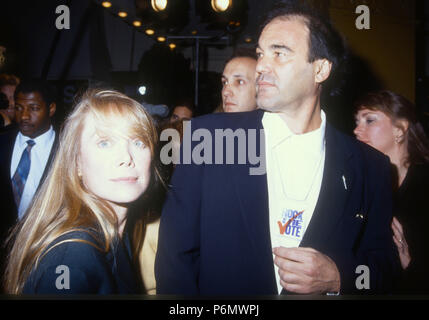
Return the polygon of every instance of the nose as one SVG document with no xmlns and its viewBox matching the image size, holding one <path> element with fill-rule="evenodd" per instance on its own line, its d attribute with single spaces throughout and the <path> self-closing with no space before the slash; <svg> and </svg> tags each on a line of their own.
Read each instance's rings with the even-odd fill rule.
<svg viewBox="0 0 429 320">
<path fill-rule="evenodd" d="M 256 75 L 258 76 L 265 73 L 268 73 L 270 69 L 269 63 L 267 58 L 263 56 L 260 56 L 257 61 L 256 68 Z"/>
<path fill-rule="evenodd" d="M 359 123 L 358 123 L 355 128 L 353 132 L 355 134 L 356 138 L 360 140 L 362 135 L 363 131 L 362 125 Z"/>
<path fill-rule="evenodd" d="M 30 113 L 28 109 L 27 108 L 23 108 L 21 112 L 21 118 L 22 120 L 26 120 L 30 119 Z"/>
<path fill-rule="evenodd" d="M 117 148 L 120 150 L 117 150 L 118 154 L 118 162 L 117 162 L 119 167 L 130 167 L 134 168 L 134 161 L 129 142 L 127 143 L 123 143 L 120 148 Z"/>
<path fill-rule="evenodd" d="M 229 84 L 225 84 L 222 89 L 222 95 L 224 98 L 231 97 L 233 94 L 231 88 Z"/>
</svg>

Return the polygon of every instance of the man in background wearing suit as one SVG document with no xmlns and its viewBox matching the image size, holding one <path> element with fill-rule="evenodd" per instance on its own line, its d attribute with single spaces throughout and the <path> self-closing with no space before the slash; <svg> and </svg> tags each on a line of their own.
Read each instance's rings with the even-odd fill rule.
<svg viewBox="0 0 429 320">
<path fill-rule="evenodd" d="M 393 276 L 399 271 L 399 261 L 394 249 L 390 227 L 392 206 L 391 201 L 390 167 L 387 157 L 333 128 L 327 121 L 320 104 L 321 90 L 339 66 L 345 50 L 341 37 L 326 19 L 299 1 L 277 7 L 269 14 L 258 41 L 256 73 L 257 110 L 245 113 L 225 113 L 196 118 L 191 123 L 193 132 L 208 130 L 213 137 L 219 129 L 248 132 L 247 137 L 250 142 L 250 130 L 256 130 L 256 149 L 266 158 L 266 174 L 250 174 L 253 164 L 248 153 L 246 163 L 223 164 L 205 163 L 178 164 L 171 181 L 171 186 L 161 217 L 156 267 L 157 294 L 213 295 L 339 294 L 387 292 L 391 289 Z M 357 279 L 362 269 L 367 270 L 368 282 L 362 287 Z M 222 157 L 211 156 L 218 161 L 230 150 L 223 148 Z M 185 143 L 182 143 L 182 157 L 186 156 Z M 234 155 L 240 149 L 234 146 Z M 193 138 L 192 147 L 198 143 Z"/>
<path fill-rule="evenodd" d="M 50 86 L 43 81 L 35 80 L 25 80 L 18 85 L 15 94 L 15 119 L 19 129 L 0 135 L 0 187 L 2 198 L 0 221 L 0 239 L 3 245 L 9 229 L 17 220 L 22 218 L 33 197 L 48 171 L 49 164 L 54 154 L 57 139 L 57 135 L 52 126 L 51 120 L 56 110 L 55 94 Z M 0 258 L 4 260 L 4 251 Z"/>
</svg>

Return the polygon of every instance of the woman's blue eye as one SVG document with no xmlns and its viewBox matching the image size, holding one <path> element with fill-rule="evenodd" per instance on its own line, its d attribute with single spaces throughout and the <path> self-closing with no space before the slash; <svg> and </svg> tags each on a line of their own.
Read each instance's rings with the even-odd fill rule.
<svg viewBox="0 0 429 320">
<path fill-rule="evenodd" d="M 97 145 L 101 148 L 106 148 L 111 146 L 111 142 L 107 140 L 102 140 L 98 142 Z"/>
<path fill-rule="evenodd" d="M 134 144 L 135 146 L 140 148 L 145 146 L 146 145 L 142 142 L 144 141 L 138 140 L 134 140 Z"/>
</svg>

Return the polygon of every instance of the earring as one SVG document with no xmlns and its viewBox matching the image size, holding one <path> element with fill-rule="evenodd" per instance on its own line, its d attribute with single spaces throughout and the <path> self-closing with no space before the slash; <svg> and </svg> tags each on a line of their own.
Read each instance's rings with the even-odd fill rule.
<svg viewBox="0 0 429 320">
<path fill-rule="evenodd" d="M 395 141 L 398 145 L 401 141 L 402 143 L 402 137 L 398 136 L 395 137 Z"/>
</svg>

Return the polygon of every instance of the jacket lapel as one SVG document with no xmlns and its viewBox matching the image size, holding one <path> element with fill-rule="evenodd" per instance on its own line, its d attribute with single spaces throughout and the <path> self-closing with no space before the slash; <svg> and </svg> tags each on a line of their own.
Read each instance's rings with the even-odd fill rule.
<svg viewBox="0 0 429 320">
<path fill-rule="evenodd" d="M 355 180 L 353 171 L 348 164 L 349 159 L 352 155 L 345 143 L 344 138 L 339 135 L 333 127 L 327 124 L 325 133 L 326 141 L 326 149 L 324 169 L 321 188 L 318 199 L 312 218 L 299 247 L 310 247 L 318 249 L 325 245 L 327 239 L 335 227 L 344 212 L 346 202 L 350 195 Z"/>
<path fill-rule="evenodd" d="M 317 250 L 326 244 L 326 240 L 337 224 L 344 213 L 345 205 L 350 195 L 355 178 L 353 169 L 348 164 L 352 155 L 343 137 L 337 133 L 335 129 L 327 123 L 326 128 L 326 149 L 325 162 L 321 188 L 317 203 L 311 221 L 301 242 L 300 247 L 311 247 Z M 231 172 L 238 196 L 241 212 L 248 238 L 261 265 L 266 270 L 272 270 L 272 285 L 275 291 L 276 289 L 272 252 L 269 223 L 269 210 L 267 177 L 266 173 L 262 175 L 249 175 L 250 164 L 237 166 Z M 265 157 L 265 145 L 260 146 L 260 129 L 263 129 L 261 120 L 263 115 L 262 111 L 256 113 L 256 117 L 244 117 L 240 128 L 257 128 L 257 152 Z"/>
<path fill-rule="evenodd" d="M 266 284 L 270 287 L 274 293 L 276 289 L 269 225 L 269 211 L 268 196 L 267 177 L 265 167 L 263 175 L 250 175 L 248 170 L 252 167 L 249 162 L 245 165 L 240 165 L 234 166 L 234 170 L 231 170 L 232 178 L 236 187 L 236 191 L 241 213 L 248 239 L 253 249 L 254 255 L 258 259 L 252 259 L 260 266 L 261 276 L 265 275 L 267 280 L 272 282 Z M 265 143 L 264 136 L 261 137 L 262 121 L 263 111 L 259 110 L 248 114 L 248 116 L 242 118 L 239 128 L 250 129 L 256 129 L 256 154 L 265 158 Z"/>
</svg>

